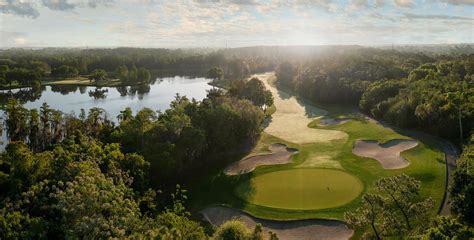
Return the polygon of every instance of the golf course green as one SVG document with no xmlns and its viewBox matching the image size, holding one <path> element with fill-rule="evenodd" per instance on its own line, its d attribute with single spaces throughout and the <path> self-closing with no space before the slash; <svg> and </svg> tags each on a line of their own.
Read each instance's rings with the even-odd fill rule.
<svg viewBox="0 0 474 240">
<path fill-rule="evenodd" d="M 268 120 L 258 142 L 246 155 L 236 155 L 229 164 L 214 170 L 214 174 L 191 189 L 194 199 L 193 208 L 202 209 L 211 206 L 221 205 L 234 208 L 259 218 L 276 220 L 321 219 L 343 220 L 346 212 L 355 210 L 362 205 L 362 194 L 374 191 L 376 181 L 384 177 L 406 174 L 421 181 L 420 198 L 432 198 L 438 207 L 442 202 L 446 177 L 446 167 L 444 153 L 436 139 L 380 123 L 361 114 L 351 106 L 314 104 L 298 97 L 289 89 L 278 88 L 275 84 L 275 73 L 255 74 L 272 93 L 275 99 L 274 104 L 275 111 Z M 298 150 L 285 164 L 272 164 L 271 159 L 249 171 L 240 171 L 246 169 L 235 169 L 244 174 L 228 175 L 223 172 L 229 165 L 254 156 L 270 154 L 272 144 L 282 144 Z M 364 149 L 378 153 L 377 158 L 354 155 L 354 146 L 361 140 L 371 141 L 381 146 L 391 145 L 386 148 Z M 378 158 L 386 159 L 391 156 L 402 159 L 408 163 L 401 167 L 385 168 Z M 415 141 L 417 146 L 407 149 L 398 149 L 400 141 Z M 437 206 L 430 214 L 436 214 Z M 392 164 L 394 158 L 388 158 Z"/>
<path fill-rule="evenodd" d="M 350 174 L 342 171 L 329 169 L 293 169 L 289 170 L 277 171 L 260 175 L 240 184 L 236 190 L 238 196 L 253 204 L 275 208 L 292 209 L 306 210 L 307 209 L 322 209 L 340 206 L 348 203 L 357 197 L 363 191 L 363 186 L 360 180 Z"/>
</svg>

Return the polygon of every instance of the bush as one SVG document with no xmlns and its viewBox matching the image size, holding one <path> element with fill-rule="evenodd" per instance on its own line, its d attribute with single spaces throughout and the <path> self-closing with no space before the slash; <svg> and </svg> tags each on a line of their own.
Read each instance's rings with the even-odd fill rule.
<svg viewBox="0 0 474 240">
<path fill-rule="evenodd" d="M 217 240 L 245 240 L 249 239 L 250 235 L 250 232 L 248 228 L 241 222 L 237 220 L 231 220 L 226 222 L 219 226 L 214 235 L 214 239 Z"/>
</svg>

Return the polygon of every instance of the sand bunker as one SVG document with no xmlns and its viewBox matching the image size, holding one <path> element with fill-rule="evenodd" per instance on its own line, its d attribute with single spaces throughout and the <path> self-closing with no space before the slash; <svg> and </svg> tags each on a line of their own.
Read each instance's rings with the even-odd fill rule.
<svg viewBox="0 0 474 240">
<path fill-rule="evenodd" d="M 351 120 L 347 118 L 323 118 L 321 119 L 320 120 L 319 125 L 324 126 L 329 126 L 340 125 L 345 123 Z"/>
<path fill-rule="evenodd" d="M 406 167 L 410 164 L 407 160 L 400 156 L 400 152 L 413 148 L 418 145 L 418 141 L 410 140 L 395 139 L 380 145 L 377 141 L 371 140 L 359 140 L 355 142 L 352 152 L 357 155 L 362 157 L 366 157 L 375 159 L 381 163 L 384 169 L 398 169 Z"/>
<path fill-rule="evenodd" d="M 267 154 L 262 154 L 253 156 L 246 158 L 227 167 L 223 172 L 227 175 L 235 175 L 247 173 L 253 171 L 256 167 L 266 165 L 276 165 L 289 163 L 292 155 L 298 152 L 293 148 L 289 148 L 284 144 L 276 143 L 269 146 L 271 153 Z"/>
<path fill-rule="evenodd" d="M 288 239 L 299 239 L 303 240 L 310 239 L 348 239 L 353 235 L 353 231 L 344 222 L 329 220 L 307 220 L 285 221 L 263 220 L 249 215 L 238 210 L 224 207 L 212 207 L 202 210 L 201 212 L 207 221 L 214 225 L 219 225 L 228 220 L 237 219 L 241 221 L 250 228 L 252 228 L 258 223 L 262 224 L 266 239 L 269 231 L 276 233 L 279 238 L 283 240 Z"/>
<path fill-rule="evenodd" d="M 293 143 L 302 144 L 321 142 L 328 142 L 332 140 L 347 138 L 347 134 L 341 131 L 320 129 L 309 128 L 308 124 L 314 120 L 323 116 L 327 113 L 326 111 L 305 103 L 295 97 L 275 88 L 274 86 L 270 84 L 275 78 L 274 73 L 267 73 L 265 74 L 253 75 L 263 81 L 267 89 L 271 91 L 274 98 L 274 103 L 277 110 L 272 116 L 270 121 L 265 129 L 265 132 Z"/>
</svg>

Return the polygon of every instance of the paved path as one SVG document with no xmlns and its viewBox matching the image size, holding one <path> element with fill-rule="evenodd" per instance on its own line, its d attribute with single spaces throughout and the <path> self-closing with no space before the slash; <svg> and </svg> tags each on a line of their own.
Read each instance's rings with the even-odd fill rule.
<svg viewBox="0 0 474 240">
<path fill-rule="evenodd" d="M 453 145 L 453 144 L 445 140 L 440 140 L 442 145 L 443 145 L 443 149 L 445 153 L 447 178 L 446 177 L 445 193 L 443 197 L 443 203 L 440 208 L 438 212 L 438 214 L 443 215 L 449 215 L 451 214 L 450 207 L 450 199 L 449 186 L 451 185 L 452 181 L 452 174 L 456 167 L 456 161 L 459 156 L 459 154 L 457 150 Z"/>
</svg>

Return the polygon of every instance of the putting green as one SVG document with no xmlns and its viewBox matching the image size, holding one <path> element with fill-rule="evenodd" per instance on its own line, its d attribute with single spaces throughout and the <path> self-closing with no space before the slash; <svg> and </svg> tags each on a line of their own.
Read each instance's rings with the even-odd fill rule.
<svg viewBox="0 0 474 240">
<path fill-rule="evenodd" d="M 236 190 L 237 196 L 248 202 L 258 205 L 276 208 L 305 210 L 314 209 L 321 209 L 337 207 L 348 203 L 357 197 L 363 191 L 363 186 L 360 180 L 351 174 L 339 170 L 325 169 L 293 169 L 291 170 L 277 171 L 257 176 L 240 184 Z"/>
</svg>

